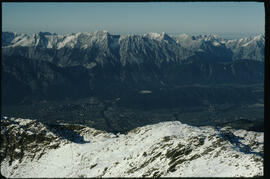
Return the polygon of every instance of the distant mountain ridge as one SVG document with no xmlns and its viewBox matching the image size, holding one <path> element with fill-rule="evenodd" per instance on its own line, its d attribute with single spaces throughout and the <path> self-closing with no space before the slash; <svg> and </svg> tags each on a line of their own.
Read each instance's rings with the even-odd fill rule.
<svg viewBox="0 0 270 179">
<path fill-rule="evenodd" d="M 115 61 L 119 61 L 123 66 L 127 63 L 140 63 L 144 60 L 156 58 L 154 59 L 159 63 L 165 61 L 175 61 L 179 62 L 187 59 L 195 55 L 205 55 L 209 58 L 218 58 L 230 61 L 230 60 L 249 59 L 253 60 L 264 61 L 264 46 L 265 40 L 263 34 L 253 37 L 228 40 L 221 38 L 216 35 L 201 35 L 193 36 L 185 34 L 172 37 L 165 33 L 151 33 L 140 35 L 112 35 L 106 31 L 98 31 L 90 33 L 74 33 L 66 35 L 62 35 L 52 34 L 48 32 L 40 32 L 36 34 L 29 35 L 11 32 L 2 32 L 2 47 L 3 53 L 9 55 L 19 53 L 23 51 L 21 48 L 30 48 L 28 54 L 25 50 L 22 55 L 29 58 L 41 58 L 36 54 L 31 53 L 31 48 L 39 49 L 46 56 L 47 60 L 66 66 L 67 65 L 75 65 L 75 62 L 86 66 L 90 64 L 87 63 L 96 62 L 105 63 L 104 59 Z M 70 53 L 64 52 L 68 49 L 72 49 L 80 52 L 84 59 L 84 61 L 74 61 Z M 64 53 L 73 63 L 64 60 L 57 62 L 56 58 L 57 58 Z"/>
<path fill-rule="evenodd" d="M 218 50 L 222 49 L 220 55 L 226 55 L 226 53 L 231 55 L 232 56 L 227 56 L 233 59 L 231 60 L 248 59 L 256 59 L 260 61 L 264 61 L 264 48 L 265 38 L 263 34 L 258 35 L 253 37 L 242 38 L 230 40 L 224 39 L 216 35 L 204 35 L 192 36 L 184 34 L 181 35 L 177 37 L 176 38 L 177 42 L 181 44 L 183 46 L 187 48 L 192 49 L 195 51 L 200 51 L 207 52 L 207 50 L 212 50 L 210 49 Z"/>
<path fill-rule="evenodd" d="M 264 34 L 255 37 L 230 40 L 223 39 L 215 35 L 201 36 L 203 35 L 193 36 L 183 34 L 179 36 L 170 36 L 165 33 L 151 33 L 140 35 L 112 35 L 106 31 L 98 31 L 90 33 L 74 33 L 66 35 L 59 35 L 45 32 L 29 35 L 12 32 L 2 32 L 2 66 L 3 98 L 8 103 L 14 103 L 36 99 L 55 99 L 69 97 L 83 97 L 97 95 L 118 96 L 131 91 L 169 89 L 182 85 L 203 84 L 252 84 L 263 83 L 264 77 Z"/>
</svg>

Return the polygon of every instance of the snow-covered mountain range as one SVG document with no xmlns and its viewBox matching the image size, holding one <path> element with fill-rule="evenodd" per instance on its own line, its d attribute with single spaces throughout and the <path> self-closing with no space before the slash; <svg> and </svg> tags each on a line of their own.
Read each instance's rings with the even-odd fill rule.
<svg viewBox="0 0 270 179">
<path fill-rule="evenodd" d="M 205 127 L 195 127 L 177 122 L 164 122 L 137 128 L 132 130 L 125 134 L 113 134 L 87 127 L 82 125 L 70 124 L 46 125 L 35 120 L 3 117 L 1 120 L 1 175 L 8 177 L 36 177 L 135 177 L 237 177 L 242 176 L 246 177 L 263 176 L 263 167 L 264 153 L 263 149 L 264 141 L 263 133 L 240 130 L 235 130 L 228 127 L 221 128 Z"/>
<path fill-rule="evenodd" d="M 141 64 L 145 61 L 154 61 L 157 65 L 166 62 L 180 62 L 196 56 L 204 57 L 210 59 L 219 59 L 228 61 L 233 60 L 249 59 L 253 60 L 264 61 L 264 46 L 265 40 L 263 34 L 254 37 L 244 38 L 232 40 L 228 40 L 221 38 L 216 35 L 199 35 L 195 36 L 184 34 L 177 36 L 170 36 L 165 33 L 150 33 L 142 35 L 112 35 L 106 31 L 98 31 L 90 33 L 74 33 L 66 35 L 62 35 L 52 34 L 48 32 L 42 32 L 30 35 L 11 32 L 2 32 L 2 49 L 4 54 L 19 54 L 29 58 L 43 59 L 47 61 L 52 61 L 62 66 L 82 64 L 90 69 L 97 63 L 120 63 L 123 65 L 135 63 Z M 75 58 L 74 54 L 81 54 Z"/>
<path fill-rule="evenodd" d="M 264 83 L 264 35 L 259 35 L 254 37 L 231 40 L 223 39 L 215 35 L 201 35 L 193 36 L 184 34 L 177 36 L 171 36 L 165 33 L 151 33 L 140 35 L 113 35 L 104 30 L 90 33 L 76 33 L 65 35 L 52 34 L 48 32 L 42 32 L 30 35 L 11 32 L 2 32 L 2 80 L 5 85 L 3 89 L 3 97 L 5 102 L 11 104 L 43 100 L 61 99 L 75 97 L 102 96 L 106 95 L 117 98 L 133 90 L 154 90 L 175 87 L 188 84 L 253 84 Z"/>
<path fill-rule="evenodd" d="M 193 36 L 185 34 L 183 34 L 177 37 L 176 36 L 176 41 L 186 48 L 191 49 L 194 51 L 209 52 L 216 53 L 220 55 L 221 56 L 225 56 L 229 57 L 231 55 L 232 60 L 247 59 L 252 59 L 262 61 L 264 60 L 264 48 L 265 38 L 263 34 L 258 35 L 253 37 L 249 37 L 230 40 L 224 39 L 216 35 L 201 35 Z"/>
<path fill-rule="evenodd" d="M 140 35 L 112 35 L 106 31 L 99 31 L 91 33 L 76 33 L 65 35 L 52 34 L 48 32 L 42 32 L 30 35 L 11 32 L 2 32 L 2 105 L 19 105 L 12 112 L 25 112 L 21 106 L 26 105 L 44 104 L 48 101 L 58 102 L 69 99 L 75 100 L 80 99 L 96 98 L 103 101 L 71 105 L 58 104 L 54 109 L 61 113 L 45 111 L 43 105 L 40 111 L 35 111 L 39 116 L 37 120 L 1 117 L 1 174 L 7 177 L 130 177 L 134 176 L 145 177 L 217 176 L 263 176 L 263 148 L 264 142 L 263 133 L 232 129 L 228 127 L 221 128 L 209 127 L 194 127 L 178 122 L 164 122 L 137 128 L 124 134 L 114 134 L 81 125 L 63 123 L 55 125 L 37 122 L 42 118 L 45 122 L 51 116 L 57 119 L 72 110 L 76 112 L 67 117 L 79 115 L 84 121 L 91 122 L 95 121 L 95 125 L 109 129 L 116 125 L 117 129 L 123 127 L 142 126 L 140 122 L 144 117 L 138 121 L 132 108 L 154 107 L 163 109 L 188 105 L 197 107 L 206 104 L 224 104 L 243 105 L 256 104 L 263 99 L 263 90 L 237 87 L 239 85 L 247 85 L 262 84 L 264 80 L 264 34 L 253 37 L 230 40 L 224 39 L 214 35 L 199 35 L 195 36 L 184 34 L 177 36 L 171 36 L 165 33 L 151 33 Z M 117 106 L 131 108 L 119 113 Z M 91 120 L 84 114 L 90 114 Z M 177 117 L 175 112 L 173 120 Z"/>
</svg>

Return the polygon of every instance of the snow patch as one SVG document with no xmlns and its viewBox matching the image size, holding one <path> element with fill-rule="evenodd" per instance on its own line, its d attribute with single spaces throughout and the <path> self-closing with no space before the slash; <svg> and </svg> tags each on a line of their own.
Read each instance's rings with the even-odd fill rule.
<svg viewBox="0 0 270 179">
<path fill-rule="evenodd" d="M 167 177 L 235 177 L 240 176 L 251 177 L 257 175 L 263 175 L 263 158 L 258 155 L 263 149 L 263 133 L 227 128 L 216 129 L 208 126 L 200 127 L 189 126 L 178 121 L 170 121 L 136 128 L 126 134 L 114 134 L 96 130 L 85 126 L 84 128 L 78 131 L 86 139 L 90 142 L 80 143 L 70 142 L 56 149 L 53 149 L 44 154 L 39 160 L 28 160 L 24 159 L 22 163 L 14 161 L 10 167 L 6 158 L 1 164 L 1 173 L 7 177 L 75 177 L 147 177 L 152 177 L 156 176 Z M 250 152 L 243 152 L 238 148 L 241 146 L 251 146 Z M 10 119 L 17 122 L 21 120 L 20 124 L 28 124 L 30 120 L 18 119 Z M 233 144 L 235 140 L 241 144 Z M 231 141 L 228 136 L 236 139 Z"/>
</svg>

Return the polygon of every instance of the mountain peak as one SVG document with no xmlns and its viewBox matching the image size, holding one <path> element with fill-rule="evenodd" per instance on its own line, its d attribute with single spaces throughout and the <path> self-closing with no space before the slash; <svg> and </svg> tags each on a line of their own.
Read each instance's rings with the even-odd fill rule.
<svg viewBox="0 0 270 179">
<path fill-rule="evenodd" d="M 104 30 L 100 30 L 96 31 L 92 34 L 99 36 L 109 36 L 110 34 L 108 31 Z"/>
<path fill-rule="evenodd" d="M 265 37 L 264 34 L 260 34 L 256 36 L 252 39 L 257 40 L 259 40 L 263 39 L 263 41 Z"/>
<path fill-rule="evenodd" d="M 161 33 L 151 32 L 143 35 L 144 37 L 148 37 L 152 39 L 155 39 L 160 41 L 164 40 L 168 42 L 174 41 L 167 33 L 163 32 Z"/>
<path fill-rule="evenodd" d="M 31 120 L 11 118 L 1 119 L 4 130 L 1 130 L 1 139 L 3 139 L 3 151 L 8 151 L 7 155 L 1 163 L 1 174 L 9 178 L 17 177 L 21 178 L 42 177 L 88 177 L 146 177 L 144 176 L 153 177 L 204 177 L 208 176 L 217 177 L 235 177 L 239 176 L 252 177 L 258 175 L 263 175 L 263 133 L 227 128 L 215 129 L 211 127 L 197 127 L 191 126 L 174 121 L 154 124 L 136 128 L 130 131 L 126 134 L 114 134 L 101 131 L 81 125 L 71 124 L 58 124 L 53 126 L 45 125 L 37 121 Z M 37 135 L 39 138 L 33 137 Z"/>
<path fill-rule="evenodd" d="M 164 32 L 163 33 L 162 31 L 161 36 L 163 39 L 170 38 L 168 34 Z"/>
<path fill-rule="evenodd" d="M 151 38 L 156 39 L 160 37 L 161 35 L 158 33 L 155 32 L 151 32 L 144 35 L 145 36 L 149 36 Z"/>
<path fill-rule="evenodd" d="M 188 38 L 190 36 L 188 34 L 184 33 L 183 33 L 179 35 L 179 37 L 184 38 Z"/>
<path fill-rule="evenodd" d="M 264 35 L 262 34 L 258 35 L 254 37 L 231 40 L 228 40 L 221 38 L 217 35 L 201 35 L 191 36 L 187 34 L 182 34 L 173 38 L 165 32 L 160 33 L 152 32 L 142 35 L 131 34 L 129 35 L 121 35 L 116 38 L 113 42 L 108 39 L 113 39 L 109 32 L 105 30 L 101 30 L 89 33 L 74 33 L 66 35 L 53 35 L 49 32 L 39 32 L 39 33 L 30 35 L 11 32 L 2 32 L 2 47 L 15 47 L 19 46 L 30 47 L 37 46 L 38 43 L 40 47 L 51 48 L 55 48 L 60 49 L 64 47 L 72 48 L 77 47 L 82 49 L 86 49 L 91 46 L 92 42 L 99 43 L 99 46 L 104 48 L 108 47 L 109 43 L 115 43 L 111 46 L 114 46 L 123 39 L 128 38 L 136 39 L 144 37 L 150 39 L 158 41 L 158 43 L 166 43 L 173 44 L 177 42 L 176 46 L 179 47 L 179 45 L 188 49 L 191 49 L 192 53 L 186 53 L 189 55 L 194 52 L 200 49 L 205 50 L 206 53 L 214 46 L 223 48 L 221 53 L 231 53 L 232 50 L 234 54 L 232 58 L 241 59 L 253 59 L 261 61 L 265 60 L 264 59 L 264 55 L 262 51 L 251 52 L 245 51 L 245 55 L 237 49 L 244 47 L 247 48 L 250 43 L 247 42 L 254 42 L 252 46 L 252 51 L 258 48 L 264 48 Z M 220 56 L 220 52 L 216 52 L 212 51 L 215 55 Z M 145 43 L 142 39 L 139 43 Z M 174 52 L 177 54 L 179 52 Z"/>
</svg>

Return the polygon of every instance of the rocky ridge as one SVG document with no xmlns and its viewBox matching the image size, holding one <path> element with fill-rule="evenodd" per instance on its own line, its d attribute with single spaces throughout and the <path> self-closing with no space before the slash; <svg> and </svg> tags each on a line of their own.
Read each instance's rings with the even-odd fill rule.
<svg viewBox="0 0 270 179">
<path fill-rule="evenodd" d="M 151 33 L 140 35 L 112 35 L 106 31 L 98 31 L 90 33 L 75 33 L 63 35 L 52 34 L 48 32 L 40 32 L 36 34 L 29 35 L 11 32 L 2 32 L 2 46 L 3 54 L 8 55 L 20 54 L 25 57 L 53 62 L 61 66 L 72 66 L 80 64 L 91 69 L 96 64 L 120 64 L 124 66 L 128 64 L 140 64 L 146 61 L 154 62 L 156 65 L 160 65 L 164 62 L 175 62 L 180 63 L 184 60 L 188 60 L 194 56 L 204 56 L 209 59 L 218 59 L 227 61 L 234 60 L 249 59 L 253 60 L 264 61 L 264 46 L 265 40 L 263 34 L 253 37 L 230 40 L 224 39 L 215 35 L 201 35 L 195 36 L 184 34 L 177 36 L 171 36 L 165 33 Z"/>
<path fill-rule="evenodd" d="M 3 144 L 1 142 L 1 174 L 7 177 L 117 177 L 194 177 L 198 176 L 211 177 L 237 177 L 242 176 L 246 177 L 263 176 L 263 160 L 264 155 L 263 148 L 264 142 L 263 133 L 241 130 L 237 130 L 227 127 L 222 128 L 206 127 L 195 127 L 177 122 L 164 122 L 137 128 L 132 130 L 125 134 L 113 134 L 80 125 L 60 124 L 56 126 L 50 126 L 28 119 L 11 118 L 3 117 L 1 120 L 1 137 Z M 43 153 L 41 156 L 37 150 L 42 148 Z M 39 136 L 37 139 L 32 135 Z"/>
<path fill-rule="evenodd" d="M 97 31 L 90 33 L 75 33 L 64 35 L 60 35 L 44 32 L 30 35 L 11 32 L 2 32 L 2 80 L 4 84 L 3 91 L 3 103 L 9 105 L 30 103 L 45 100 L 61 100 L 68 98 L 103 97 L 106 93 L 109 97 L 118 98 L 122 94 L 133 93 L 133 89 L 137 91 L 146 90 L 170 89 L 184 85 L 197 84 L 209 85 L 224 84 L 258 84 L 264 82 L 264 35 L 232 40 L 223 39 L 215 35 L 195 36 L 183 34 L 179 36 L 171 36 L 165 33 L 151 33 L 140 35 L 113 35 L 106 31 Z"/>
</svg>

